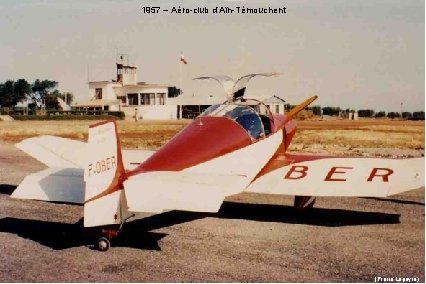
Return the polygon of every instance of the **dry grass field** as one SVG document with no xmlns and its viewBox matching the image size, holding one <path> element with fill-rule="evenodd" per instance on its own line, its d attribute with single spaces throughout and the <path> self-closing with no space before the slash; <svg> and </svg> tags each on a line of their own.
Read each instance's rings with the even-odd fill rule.
<svg viewBox="0 0 426 284">
<path fill-rule="evenodd" d="M 403 156 L 417 155 L 424 150 L 424 122 L 412 121 L 368 120 L 351 121 L 347 120 L 323 121 L 311 121 L 305 120 L 299 122 L 299 129 L 289 150 L 318 153 L 358 155 L 375 155 L 375 149 L 389 149 L 400 149 Z M 85 141 L 87 137 L 88 126 L 96 122 L 90 121 L 12 121 L 10 122 L 0 122 L 0 140 L 7 142 L 18 142 L 26 138 L 39 135 L 53 135 Z M 136 123 L 129 121 L 118 121 L 119 134 L 124 148 L 156 149 L 165 143 L 190 122 L 190 120 L 182 120 L 180 121 L 145 121 Z"/>
</svg>

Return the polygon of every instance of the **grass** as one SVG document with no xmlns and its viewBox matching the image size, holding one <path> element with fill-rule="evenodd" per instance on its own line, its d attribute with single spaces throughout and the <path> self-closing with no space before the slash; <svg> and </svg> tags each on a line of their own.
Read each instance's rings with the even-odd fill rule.
<svg viewBox="0 0 426 284">
<path fill-rule="evenodd" d="M 390 148 L 403 149 L 424 150 L 424 122 L 412 121 L 366 120 L 354 121 L 305 121 L 299 121 L 299 129 L 293 140 L 289 150 L 294 151 L 305 151 L 318 152 L 319 150 L 331 153 L 336 150 L 345 151 L 350 151 L 355 148 Z M 53 135 L 86 141 L 88 127 L 97 121 L 16 121 L 6 122 L 0 121 L 0 140 L 14 143 L 29 137 L 40 135 Z M 119 134 L 124 148 L 156 149 L 167 142 L 191 121 L 186 120 L 176 121 L 144 121 L 136 123 L 131 121 L 117 121 Z"/>
</svg>

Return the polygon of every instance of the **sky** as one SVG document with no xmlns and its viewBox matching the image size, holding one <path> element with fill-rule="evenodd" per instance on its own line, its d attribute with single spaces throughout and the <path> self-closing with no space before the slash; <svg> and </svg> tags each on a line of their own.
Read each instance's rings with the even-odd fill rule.
<svg viewBox="0 0 426 284">
<path fill-rule="evenodd" d="M 159 83 L 179 86 L 181 81 L 185 95 L 200 97 L 205 96 L 225 96 L 218 83 L 191 79 L 200 76 L 224 74 L 236 78 L 250 73 L 279 72 L 279 76 L 271 78 L 255 78 L 248 84 L 246 96 L 262 99 L 276 94 L 293 105 L 313 95 L 320 96 L 314 104 L 359 109 L 365 108 L 390 111 L 407 111 L 425 110 L 425 2 L 421 0 L 355 0 L 351 1 L 333 0 L 273 0 L 171 1 L 59 0 L 29 1 L 0 0 L 0 82 L 24 78 L 31 82 L 38 78 L 58 81 L 60 91 L 71 91 L 79 102 L 88 100 L 88 81 L 115 79 L 115 63 L 118 53 L 128 54 L 130 63 L 138 65 L 138 80 L 150 83 Z M 286 7 L 286 14 L 212 14 L 213 7 L 243 7 L 253 8 L 266 7 Z M 171 14 L 170 9 L 178 6 L 187 8 L 206 7 L 210 10 L 208 14 Z M 143 6 L 157 6 L 170 11 L 156 14 L 142 13 Z M 189 64 L 180 67 L 180 52 L 184 53 Z"/>
</svg>

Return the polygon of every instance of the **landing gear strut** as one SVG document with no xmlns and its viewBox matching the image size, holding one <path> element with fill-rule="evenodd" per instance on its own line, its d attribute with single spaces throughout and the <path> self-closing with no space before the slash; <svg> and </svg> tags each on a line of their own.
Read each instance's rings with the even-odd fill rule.
<svg viewBox="0 0 426 284">
<path fill-rule="evenodd" d="M 122 220 L 118 227 L 118 225 L 109 226 L 111 227 L 101 229 L 100 234 L 98 230 L 98 236 L 100 235 L 100 236 L 96 241 L 94 245 L 94 247 L 98 250 L 103 252 L 108 250 L 110 248 L 112 239 L 117 237 L 123 226 L 129 219 L 135 216 L 135 214 L 133 214 Z"/>
<path fill-rule="evenodd" d="M 313 209 L 314 204 L 316 200 L 316 197 L 308 196 L 295 196 L 294 201 L 294 207 L 299 210 L 309 210 Z"/>
</svg>

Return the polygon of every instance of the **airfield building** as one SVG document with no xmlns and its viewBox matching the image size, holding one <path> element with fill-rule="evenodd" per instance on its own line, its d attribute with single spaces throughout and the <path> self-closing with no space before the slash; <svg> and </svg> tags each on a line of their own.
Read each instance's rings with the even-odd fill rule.
<svg viewBox="0 0 426 284">
<path fill-rule="evenodd" d="M 204 96 L 202 97 L 187 95 L 179 95 L 180 91 L 176 87 L 165 84 L 155 84 L 143 82 L 138 82 L 137 75 L 138 68 L 134 65 L 130 65 L 121 57 L 120 62 L 116 63 L 116 79 L 111 81 L 94 81 L 88 82 L 89 88 L 88 96 L 89 100 L 72 106 L 73 109 L 82 110 L 91 110 L 124 111 L 126 119 L 163 120 L 186 118 L 193 118 L 197 116 L 208 107 L 214 104 L 222 103 L 226 100 L 225 96 L 221 97 Z M 284 100 L 277 97 L 273 97 L 263 102 L 270 108 L 272 113 L 284 113 Z"/>
<path fill-rule="evenodd" d="M 176 106 L 168 104 L 168 100 L 172 97 L 176 95 L 176 88 L 165 84 L 153 84 L 137 81 L 137 66 L 128 64 L 122 60 L 116 64 L 116 80 L 108 81 L 95 81 L 89 82 L 89 100 L 85 102 L 73 105 L 73 109 L 105 110 L 112 111 L 121 111 L 125 112 L 127 118 L 132 118 L 136 114 L 139 118 L 148 119 L 173 119 L 177 117 L 177 110 Z"/>
</svg>

